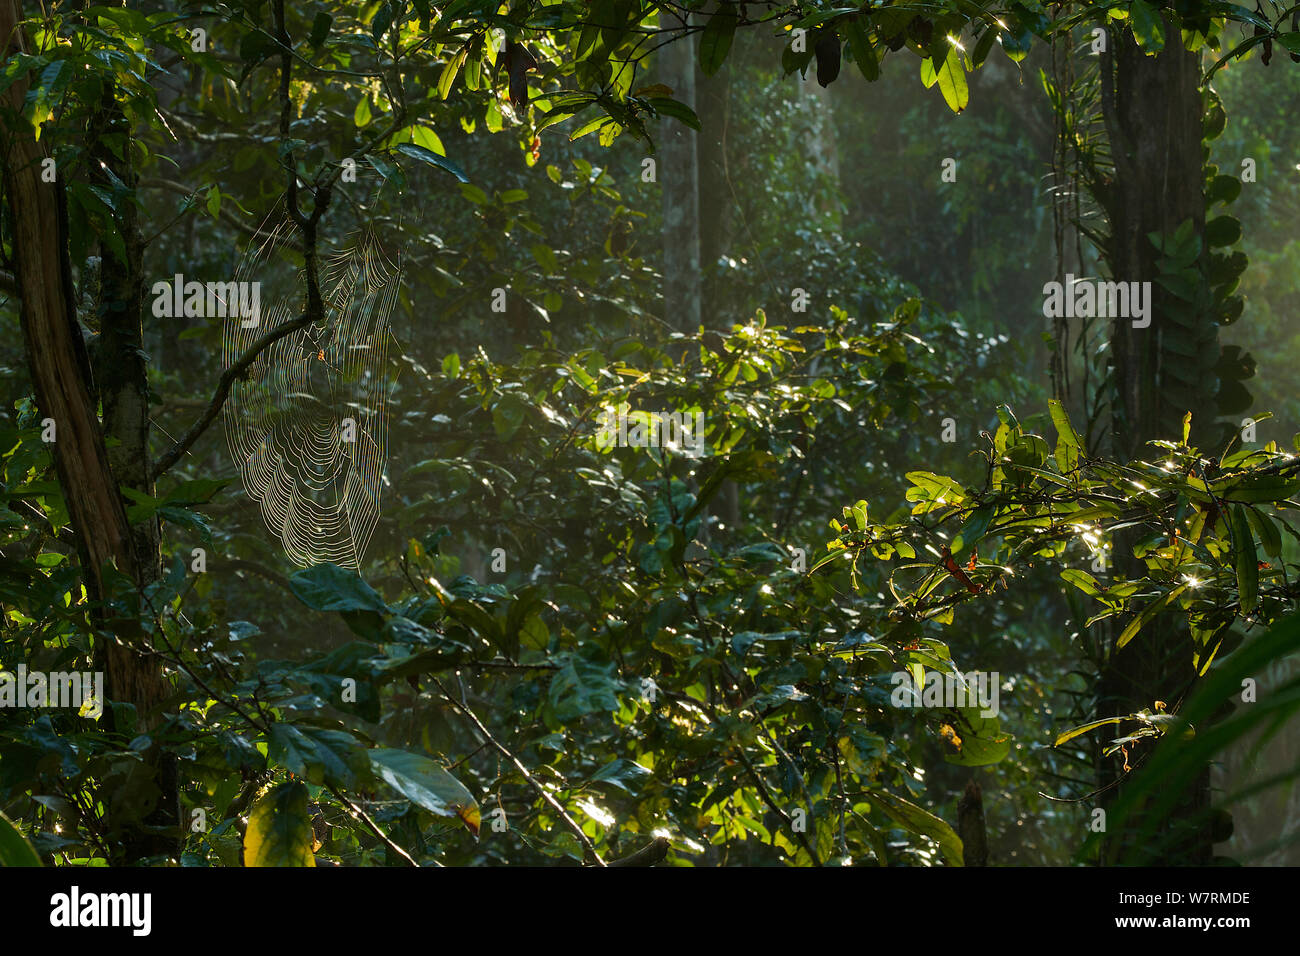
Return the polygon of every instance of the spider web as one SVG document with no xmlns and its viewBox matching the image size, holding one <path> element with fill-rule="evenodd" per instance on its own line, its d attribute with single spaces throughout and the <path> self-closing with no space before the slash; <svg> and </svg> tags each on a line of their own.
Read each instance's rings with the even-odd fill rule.
<svg viewBox="0 0 1300 956">
<path fill-rule="evenodd" d="M 383 254 L 371 230 L 360 232 L 347 247 L 323 260 L 320 279 L 325 319 L 279 339 L 257 356 L 244 379 L 235 380 L 225 407 L 225 430 L 230 451 L 247 494 L 258 503 L 268 528 L 278 535 L 289 558 L 303 568 L 327 562 L 358 569 L 377 522 L 387 453 L 387 402 L 392 386 L 386 375 L 390 316 L 398 292 L 400 269 Z M 301 315 L 305 297 L 305 273 L 299 269 L 292 289 L 267 295 L 267 281 L 261 282 L 260 322 L 247 329 L 238 315 L 228 317 L 223 326 L 223 369 L 229 369 L 258 337 Z M 283 220 L 260 245 L 246 251 L 236 271 L 236 281 L 251 282 L 271 275 L 270 258 L 293 234 L 292 224 Z"/>
</svg>

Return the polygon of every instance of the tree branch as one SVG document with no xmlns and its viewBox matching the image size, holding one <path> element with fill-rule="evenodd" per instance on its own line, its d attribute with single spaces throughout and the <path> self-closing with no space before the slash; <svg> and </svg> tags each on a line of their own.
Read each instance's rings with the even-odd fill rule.
<svg viewBox="0 0 1300 956">
<path fill-rule="evenodd" d="M 656 865 L 666 857 L 670 845 L 668 839 L 664 837 L 659 837 L 645 847 L 625 857 L 609 861 L 607 865 L 611 867 L 647 867 Z"/>
<path fill-rule="evenodd" d="M 420 866 L 402 847 L 397 844 L 358 806 L 351 801 L 332 785 L 327 785 L 328 791 L 345 806 L 349 812 L 363 821 L 366 825 L 385 845 L 389 850 L 397 855 L 410 866 L 418 868 Z"/>
<path fill-rule="evenodd" d="M 276 341 L 305 327 L 313 321 L 313 315 L 308 311 L 268 332 L 254 342 L 229 369 L 223 372 L 215 392 L 202 415 L 171 448 L 154 462 L 151 475 L 155 479 L 172 467 L 195 443 L 213 422 L 223 406 L 235 381 L 243 377 L 258 356 Z"/>
<path fill-rule="evenodd" d="M 223 204 L 217 218 L 228 225 L 241 231 L 258 240 L 272 239 L 272 235 L 230 213 Z M 145 188 L 155 188 L 168 191 L 191 198 L 197 195 L 198 190 L 189 188 L 182 183 L 162 178 L 146 177 L 140 180 L 139 186 Z M 295 240 L 287 240 L 296 249 L 301 252 L 301 245 Z M 4 281 L 0 278 L 0 290 Z"/>
<path fill-rule="evenodd" d="M 304 311 L 299 317 L 276 328 L 253 343 L 232 367 L 223 372 L 216 391 L 203 414 L 178 442 L 155 462 L 152 473 L 154 479 L 174 465 L 209 427 L 226 401 L 234 381 L 245 373 L 260 353 L 276 341 L 314 322 L 323 321 L 325 311 L 319 283 L 316 241 L 318 224 L 330 201 L 329 186 L 318 188 L 310 215 L 303 215 L 299 205 L 297 164 L 291 154 L 282 158 L 286 174 L 286 204 L 289 217 L 299 228 L 302 238 L 306 295 Z M 292 58 L 291 41 L 285 29 L 284 0 L 275 0 L 274 9 L 276 40 L 282 47 L 280 86 L 280 135 L 283 142 L 288 140 L 293 111 L 290 82 Z"/>
<path fill-rule="evenodd" d="M 454 698 L 436 678 L 430 678 L 447 702 L 470 721 L 484 740 L 505 757 L 518 769 L 524 778 L 551 808 L 558 813 L 566 825 L 573 831 L 589 858 L 602 867 L 608 866 L 596 850 L 589 837 L 550 792 L 541 785 L 514 753 L 496 740 L 487 728 L 467 706 Z"/>
</svg>

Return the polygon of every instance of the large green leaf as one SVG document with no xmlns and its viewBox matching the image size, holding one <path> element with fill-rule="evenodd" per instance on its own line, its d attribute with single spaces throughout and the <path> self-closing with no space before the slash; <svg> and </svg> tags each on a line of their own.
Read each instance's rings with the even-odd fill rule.
<svg viewBox="0 0 1300 956">
<path fill-rule="evenodd" d="M 969 104 L 969 90 L 960 52 L 956 46 L 951 46 L 943 63 L 936 70 L 937 82 L 945 101 L 953 112 L 960 113 Z"/>
<path fill-rule="evenodd" d="M 1101 588 L 1096 579 L 1088 572 L 1077 569 L 1067 569 L 1060 572 L 1060 577 L 1065 581 L 1073 585 L 1092 597 L 1100 594 Z"/>
<path fill-rule="evenodd" d="M 701 129 L 701 123 L 696 113 L 686 104 L 668 97 L 649 97 L 647 102 L 658 114 L 675 118 L 697 131 Z"/>
<path fill-rule="evenodd" d="M 1010 753 L 1012 736 L 1001 729 L 1000 722 L 996 716 L 984 717 L 979 706 L 960 708 L 955 730 L 961 741 L 960 749 L 955 753 L 944 754 L 946 762 L 962 766 L 986 766 L 999 762 Z"/>
<path fill-rule="evenodd" d="M 725 60 L 733 40 L 737 24 L 737 18 L 733 12 L 724 9 L 711 15 L 700 39 L 699 48 L 699 60 L 701 71 L 710 76 L 717 71 Z"/>
<path fill-rule="evenodd" d="M 404 797 L 436 815 L 459 817 L 473 832 L 478 833 L 480 818 L 478 804 L 468 789 L 438 763 L 422 755 L 395 749 L 380 748 L 367 751 L 373 772 Z"/>
<path fill-rule="evenodd" d="M 357 784 L 358 774 L 364 775 L 368 767 L 365 750 L 351 734 L 341 731 L 294 725 L 281 722 L 272 724 L 268 743 L 268 753 L 271 759 L 295 774 L 317 784 L 324 783 L 349 789 Z"/>
<path fill-rule="evenodd" d="M 372 611 L 387 614 L 389 608 L 380 595 L 354 572 L 328 563 L 296 572 L 289 578 L 291 591 L 307 606 L 320 611 Z"/>
<path fill-rule="evenodd" d="M 868 32 L 869 22 L 864 15 L 847 18 L 845 25 L 845 30 L 850 43 L 852 55 L 866 81 L 873 81 L 879 78 L 880 72 L 879 60 L 871 43 Z"/>
<path fill-rule="evenodd" d="M 937 842 L 946 861 L 951 866 L 963 866 L 963 849 L 961 840 L 951 826 L 937 816 L 902 798 L 884 791 L 868 789 L 862 795 L 874 806 L 906 830 L 921 835 L 930 837 Z"/>
<path fill-rule="evenodd" d="M 1157 53 L 1163 49 L 1165 38 L 1165 25 L 1159 10 L 1145 0 L 1133 0 L 1130 18 L 1134 36 L 1139 46 L 1149 54 Z"/>
<path fill-rule="evenodd" d="M 965 501 L 966 495 L 963 486 L 953 478 L 924 471 L 907 472 L 905 476 L 916 488 L 907 490 L 907 501 L 943 500 L 945 504 L 955 505 Z"/>
<path fill-rule="evenodd" d="M 462 168 L 455 162 L 434 152 L 426 147 L 413 143 L 402 143 L 395 147 L 398 152 L 450 173 L 463 183 L 469 183 L 470 180 Z"/>
</svg>

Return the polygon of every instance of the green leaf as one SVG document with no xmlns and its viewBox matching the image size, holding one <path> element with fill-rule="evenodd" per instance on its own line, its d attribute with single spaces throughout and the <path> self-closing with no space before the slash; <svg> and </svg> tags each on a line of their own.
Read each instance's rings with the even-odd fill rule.
<svg viewBox="0 0 1300 956">
<path fill-rule="evenodd" d="M 1231 535 L 1234 554 L 1234 563 L 1239 593 L 1240 608 L 1243 613 L 1248 613 L 1254 609 L 1257 603 L 1258 591 L 1258 560 L 1251 528 L 1244 507 L 1234 506 L 1230 508 L 1231 518 Z"/>
<path fill-rule="evenodd" d="M 1101 589 L 1095 578 L 1087 572 L 1077 569 L 1067 569 L 1060 573 L 1061 578 L 1091 596 L 1099 595 Z"/>
<path fill-rule="evenodd" d="M 936 70 L 937 82 L 945 101 L 954 113 L 960 113 L 969 103 L 969 93 L 965 71 L 960 52 L 956 46 L 950 46 L 948 53 L 941 67 Z"/>
<path fill-rule="evenodd" d="M 374 773 L 405 798 L 438 816 L 459 817 L 476 835 L 479 828 L 480 816 L 478 804 L 468 789 L 438 763 L 421 755 L 398 749 L 379 748 L 368 751 L 371 767 Z"/>
<path fill-rule="evenodd" d="M 512 394 L 507 394 L 492 408 L 492 417 L 494 430 L 499 440 L 503 442 L 508 442 L 523 424 L 527 408 L 521 399 Z"/>
<path fill-rule="evenodd" d="M 413 143 L 424 148 L 438 156 L 445 159 L 445 149 L 440 138 L 433 129 L 422 124 L 414 124 L 410 129 Z"/>
<path fill-rule="evenodd" d="M 1241 192 L 1242 186 L 1240 179 L 1234 175 L 1220 174 L 1215 176 L 1206 192 L 1206 205 L 1217 203 L 1232 203 Z"/>
<path fill-rule="evenodd" d="M 1186 590 L 1187 585 L 1180 585 L 1149 604 L 1145 609 L 1131 621 L 1121 634 L 1116 644 L 1116 649 L 1124 648 L 1142 628 L 1171 602 Z"/>
<path fill-rule="evenodd" d="M 1247 509 L 1246 513 L 1252 527 L 1260 539 L 1260 545 L 1269 557 L 1278 558 L 1281 553 L 1282 543 L 1280 534 L 1272 519 L 1266 515 L 1261 515 L 1253 509 Z"/>
<path fill-rule="evenodd" d="M 995 716 L 986 717 L 982 715 L 980 707 L 960 707 L 955 729 L 961 740 L 959 752 L 945 754 L 945 762 L 961 766 L 986 766 L 999 762 L 1010 753 L 1012 736 L 1001 730 L 999 719 Z"/>
<path fill-rule="evenodd" d="M 374 15 L 371 27 L 371 36 L 376 45 L 392 24 L 392 7 L 385 3 L 380 5 Z"/>
<path fill-rule="evenodd" d="M 437 90 L 440 98 L 445 101 L 448 97 L 458 71 L 468 56 L 468 46 L 461 48 L 445 65 L 438 81 Z"/>
<path fill-rule="evenodd" d="M 34 128 L 35 139 L 40 139 L 42 123 L 52 119 L 54 108 L 62 97 L 63 91 L 74 71 L 67 59 L 58 59 L 48 64 L 42 71 L 39 79 L 26 94 L 24 112 Z"/>
<path fill-rule="evenodd" d="M 989 525 L 996 514 L 997 509 L 995 504 L 987 503 L 976 508 L 971 512 L 954 538 L 952 544 L 952 554 L 960 554 L 965 548 L 976 546 L 986 533 Z M 901 552 L 901 543 L 896 543 L 896 547 L 900 547 Z"/>
<path fill-rule="evenodd" d="M 1132 0 L 1130 20 L 1134 36 L 1139 46 L 1149 54 L 1157 53 L 1163 49 L 1165 41 L 1165 24 L 1159 11 L 1145 0 Z"/>
<path fill-rule="evenodd" d="M 712 75 L 719 69 L 726 58 L 733 40 L 737 24 L 737 16 L 731 10 L 722 10 L 712 14 L 701 36 L 699 46 L 699 61 L 701 70 L 707 75 Z"/>
<path fill-rule="evenodd" d="M 920 78 L 923 85 L 927 90 L 931 88 L 937 83 L 937 75 L 935 63 L 930 57 L 926 57 L 921 60 L 920 67 Z"/>
<path fill-rule="evenodd" d="M 949 866 L 963 866 L 963 849 L 961 840 L 948 824 L 938 817 L 900 797 L 884 791 L 868 789 L 862 795 L 874 806 L 908 831 L 935 839 Z"/>
<path fill-rule="evenodd" d="M 984 63 L 996 40 L 999 31 L 990 23 L 985 28 L 975 47 L 972 58 L 972 66 L 977 69 Z"/>
<path fill-rule="evenodd" d="M 42 867 L 41 861 L 29 842 L 4 814 L 0 812 L 0 867 Z"/>
<path fill-rule="evenodd" d="M 923 471 L 906 472 L 905 478 L 917 487 L 907 491 L 907 500 L 911 501 L 922 500 L 941 501 L 947 505 L 960 505 L 966 497 L 964 488 L 953 478 Z"/>
<path fill-rule="evenodd" d="M 314 47 L 319 47 L 328 36 L 332 23 L 332 15 L 319 11 L 314 18 L 309 36 L 309 42 Z"/>
<path fill-rule="evenodd" d="M 867 28 L 869 23 L 864 16 L 850 17 L 844 25 L 853 58 L 864 78 L 870 82 L 879 78 L 880 72 L 879 62 L 875 50 L 870 41 Z"/>
<path fill-rule="evenodd" d="M 845 558 L 851 555 L 851 551 L 836 549 L 823 556 L 810 567 L 808 573 L 809 575 L 838 558 Z"/>
<path fill-rule="evenodd" d="M 1070 421 L 1068 415 L 1060 401 L 1054 399 L 1049 401 L 1049 409 L 1052 420 L 1058 432 L 1058 440 L 1055 453 L 1058 467 L 1062 473 L 1070 473 L 1077 469 L 1082 440 Z"/>
<path fill-rule="evenodd" d="M 1089 722 L 1067 731 L 1058 736 L 1053 746 L 1058 747 L 1064 743 L 1093 729 L 1110 724 L 1117 724 L 1126 718 L 1118 717 L 1111 717 Z"/>
<path fill-rule="evenodd" d="M 469 179 L 463 170 L 459 165 L 423 146 L 413 143 L 402 143 L 394 147 L 398 152 L 444 170 L 452 174 L 462 183 L 470 183 Z"/>
<path fill-rule="evenodd" d="M 1239 220 L 1231 216 L 1218 216 L 1206 223 L 1204 235 L 1207 246 L 1215 248 L 1231 246 L 1242 238 L 1242 228 Z"/>
<path fill-rule="evenodd" d="M 612 675 L 612 664 L 592 662 L 580 657 L 569 656 L 561 668 L 552 676 L 549 692 L 549 701 L 557 719 L 565 723 L 588 714 L 611 713 L 619 708 L 617 693 L 619 687 Z"/>
<path fill-rule="evenodd" d="M 1291 497 L 1300 492 L 1300 476 L 1289 476 L 1274 474 L 1248 474 L 1231 476 L 1209 484 L 1193 475 L 1186 480 L 1193 497 L 1203 501 L 1209 501 L 1211 495 L 1233 502 L 1254 503 L 1277 502 Z"/>
<path fill-rule="evenodd" d="M 253 805 L 244 839 L 244 866 L 249 867 L 314 867 L 313 843 L 314 837 L 311 819 L 308 809 L 309 797 L 306 785 L 299 781 L 282 783 L 259 798 Z"/>
<path fill-rule="evenodd" d="M 689 106 L 674 99 L 666 97 L 651 97 L 646 101 L 658 114 L 675 118 L 697 131 L 701 129 L 701 124 L 697 115 Z"/>
<path fill-rule="evenodd" d="M 353 788 L 357 783 L 359 773 L 365 773 L 365 750 L 353 736 L 345 732 L 278 722 L 271 725 L 268 743 L 268 754 L 271 760 L 315 784 L 327 784 L 342 788 Z"/>
<path fill-rule="evenodd" d="M 652 775 L 651 771 L 639 764 L 624 758 L 617 758 L 601 768 L 589 779 L 588 783 L 607 783 L 629 793 L 636 793 L 635 785 Z"/>
<path fill-rule="evenodd" d="M 346 570 L 329 562 L 296 572 L 289 579 L 290 589 L 304 604 L 316 610 L 327 611 L 373 611 L 388 614 L 389 608 L 378 593 L 359 577 L 355 571 Z"/>
</svg>

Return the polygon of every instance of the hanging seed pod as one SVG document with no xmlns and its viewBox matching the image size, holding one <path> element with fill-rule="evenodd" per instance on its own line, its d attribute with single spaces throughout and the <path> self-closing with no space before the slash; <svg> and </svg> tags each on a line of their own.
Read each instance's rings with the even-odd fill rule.
<svg viewBox="0 0 1300 956">
<path fill-rule="evenodd" d="M 504 58 L 504 63 L 508 78 L 508 89 L 510 102 L 517 111 L 522 111 L 528 102 L 527 79 L 526 75 L 529 70 L 536 70 L 539 64 L 525 46 L 512 40 L 507 43 Z"/>
<path fill-rule="evenodd" d="M 841 47 L 839 38 L 836 32 L 832 30 L 822 30 L 819 35 L 814 50 L 817 63 L 817 81 L 824 88 L 836 79 L 839 73 L 841 65 Z"/>
</svg>

